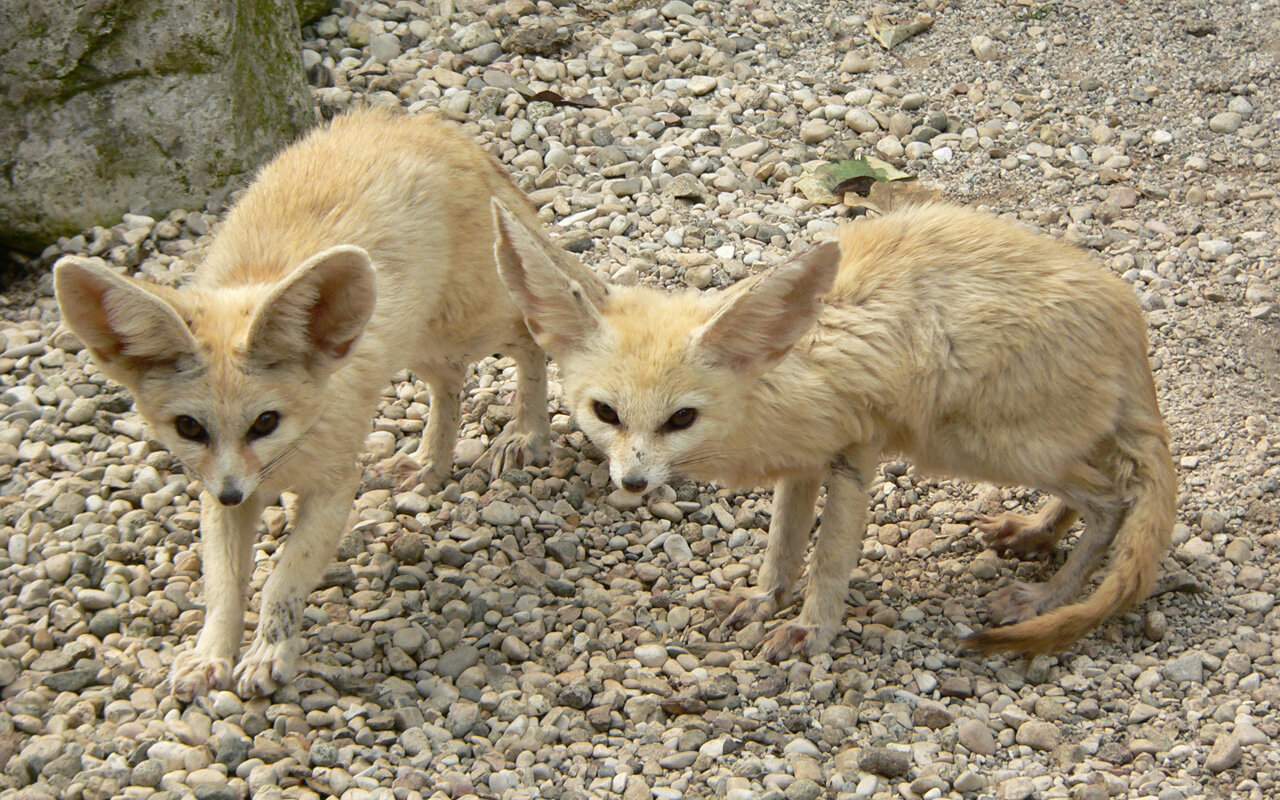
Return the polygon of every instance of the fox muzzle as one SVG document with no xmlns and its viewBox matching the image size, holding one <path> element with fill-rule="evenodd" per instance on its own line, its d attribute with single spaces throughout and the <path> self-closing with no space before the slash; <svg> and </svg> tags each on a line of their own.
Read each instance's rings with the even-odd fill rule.
<svg viewBox="0 0 1280 800">
<path fill-rule="evenodd" d="M 240 504 L 244 499 L 244 494 L 240 487 L 230 481 L 226 481 L 217 495 L 217 499 L 223 506 L 235 506 Z"/>
</svg>

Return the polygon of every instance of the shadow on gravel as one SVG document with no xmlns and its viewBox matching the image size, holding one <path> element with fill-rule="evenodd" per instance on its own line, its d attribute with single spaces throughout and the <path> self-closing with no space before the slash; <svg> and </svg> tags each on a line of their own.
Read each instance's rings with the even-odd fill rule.
<svg viewBox="0 0 1280 800">
<path fill-rule="evenodd" d="M 7 293 L 17 287 L 24 286 L 28 283 L 34 271 L 34 261 L 29 261 L 24 257 L 12 251 L 6 250 L 0 250 L 0 292 Z"/>
</svg>

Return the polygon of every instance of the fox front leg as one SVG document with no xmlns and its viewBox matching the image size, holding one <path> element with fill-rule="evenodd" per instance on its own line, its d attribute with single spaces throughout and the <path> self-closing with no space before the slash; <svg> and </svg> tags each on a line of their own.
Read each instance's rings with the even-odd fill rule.
<svg viewBox="0 0 1280 800">
<path fill-rule="evenodd" d="M 870 473 L 872 461 L 853 467 L 841 457 L 833 466 L 827 482 L 827 500 L 810 564 L 808 584 L 801 612 L 797 619 L 779 626 L 764 639 L 761 651 L 762 659 L 777 662 L 796 655 L 819 653 L 828 648 L 838 631 L 845 612 L 850 574 L 861 553 L 861 545 L 865 530 L 868 499 L 863 476 Z"/>
<path fill-rule="evenodd" d="M 213 688 L 226 688 L 230 683 L 233 665 L 243 637 L 246 593 L 252 569 L 252 545 L 264 503 L 256 494 L 237 506 L 224 506 L 207 491 L 201 495 L 201 550 L 206 610 L 204 624 L 193 649 L 180 655 L 175 659 L 170 678 L 173 695 L 185 702 Z"/>
<path fill-rule="evenodd" d="M 280 558 L 264 587 L 258 627 L 254 639 L 233 674 L 239 696 L 269 695 L 296 676 L 303 608 L 309 595 L 318 583 L 333 556 L 354 498 L 358 482 L 356 471 L 352 468 L 337 486 L 316 487 L 299 496 L 295 526 L 285 542 Z"/>
<path fill-rule="evenodd" d="M 815 515 L 814 507 L 821 482 L 820 477 L 807 476 L 800 478 L 780 480 L 775 486 L 773 516 L 771 520 L 765 554 L 756 587 L 737 589 L 712 601 L 713 609 L 724 618 L 724 624 L 731 627 L 770 619 L 790 601 L 792 589 L 801 569 L 805 548 Z"/>
<path fill-rule="evenodd" d="M 549 448 L 550 430 L 547 406 L 546 355 L 530 340 L 513 350 L 512 355 L 516 362 L 518 377 L 514 418 L 491 444 L 488 457 L 491 475 L 496 478 L 509 469 L 519 469 L 546 462 Z"/>
</svg>

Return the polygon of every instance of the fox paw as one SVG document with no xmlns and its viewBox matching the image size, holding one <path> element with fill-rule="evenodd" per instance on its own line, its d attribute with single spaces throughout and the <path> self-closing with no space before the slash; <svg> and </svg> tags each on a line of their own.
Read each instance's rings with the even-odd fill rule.
<svg viewBox="0 0 1280 800">
<path fill-rule="evenodd" d="M 1040 585 L 1015 582 L 991 594 L 987 602 L 990 616 L 997 625 L 1005 625 L 1020 622 L 1037 616 L 1045 610 L 1045 593 Z"/>
<path fill-rule="evenodd" d="M 225 688 L 229 685 L 232 672 L 232 659 L 212 656 L 193 650 L 179 655 L 174 661 L 170 676 L 170 685 L 173 696 L 184 702 L 189 702 L 213 688 Z"/>
<path fill-rule="evenodd" d="M 399 492 L 413 491 L 422 486 L 428 495 L 434 493 L 442 487 L 447 477 L 442 470 L 435 468 L 434 464 L 420 465 L 417 460 L 408 455 L 400 454 L 378 463 L 370 470 L 371 476 L 365 481 L 368 487 L 374 489 L 392 489 Z"/>
<path fill-rule="evenodd" d="M 508 470 L 519 470 L 529 466 L 544 464 L 547 460 L 548 450 L 547 438 L 541 434 L 514 430 L 508 426 L 492 443 L 485 459 L 488 463 L 490 474 L 496 478 Z"/>
<path fill-rule="evenodd" d="M 832 636 L 822 634 L 816 626 L 808 625 L 798 622 L 789 622 L 780 626 L 767 635 L 762 642 L 760 654 L 761 658 L 767 661 L 776 663 L 790 658 L 816 654 L 823 651 L 829 646 Z"/>
<path fill-rule="evenodd" d="M 297 675 L 297 646 L 292 639 L 273 644 L 265 642 L 261 639 L 255 639 L 234 671 L 234 678 L 237 692 L 243 699 L 259 695 L 268 696 Z"/>
<path fill-rule="evenodd" d="M 1053 532 L 1045 526 L 1032 523 L 1030 517 L 1010 512 L 1006 512 L 996 517 L 984 515 L 979 518 L 976 526 L 979 532 L 979 540 L 986 547 L 1000 553 L 1009 553 L 1021 556 L 1029 556 L 1053 550 L 1056 541 Z"/>
<path fill-rule="evenodd" d="M 777 594 L 759 589 L 738 588 L 730 592 L 720 594 L 709 599 L 708 604 L 714 613 L 722 618 L 722 625 L 726 627 L 741 627 L 755 621 L 764 621 L 772 618 L 777 612 L 780 606 Z"/>
</svg>

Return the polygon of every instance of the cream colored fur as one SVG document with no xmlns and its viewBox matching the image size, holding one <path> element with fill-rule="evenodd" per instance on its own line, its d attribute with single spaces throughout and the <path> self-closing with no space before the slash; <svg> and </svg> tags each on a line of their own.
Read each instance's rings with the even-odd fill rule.
<svg viewBox="0 0 1280 800">
<path fill-rule="evenodd" d="M 410 488 L 423 483 L 434 489 L 451 474 L 464 370 L 468 362 L 500 350 L 514 355 L 520 372 L 515 420 L 490 449 L 493 472 L 545 458 L 548 434 L 544 356 L 531 339 L 496 275 L 490 198 L 501 198 L 531 230 L 537 225 L 531 207 L 493 159 L 446 123 L 371 110 L 350 113 L 303 138 L 266 166 L 220 226 L 190 286 L 179 291 L 124 278 L 97 261 L 67 256 L 56 265 L 56 291 L 66 324 L 86 342 L 104 372 L 130 389 L 156 437 L 203 482 L 201 531 L 207 616 L 196 645 L 173 665 L 172 686 L 183 698 L 230 683 L 243 636 L 246 592 L 253 566 L 251 550 L 262 509 L 287 488 L 298 494 L 296 521 L 264 590 L 257 634 L 233 673 L 237 689 L 243 695 L 269 692 L 294 675 L 303 605 L 332 557 L 359 483 L 357 460 L 381 391 L 396 371 L 408 368 L 427 382 L 431 393 L 430 419 L 418 452 L 386 466 Z M 199 422 L 205 442 L 179 435 L 179 416 Z"/>
<path fill-rule="evenodd" d="M 982 523 L 990 546 L 1018 550 L 1051 548 L 1079 513 L 1088 523 L 1065 566 L 1045 585 L 1013 584 L 990 598 L 996 620 L 1013 624 L 978 632 L 970 642 L 983 649 L 1034 652 L 1065 648 L 1112 613 L 1145 597 L 1170 540 L 1176 502 L 1175 474 L 1148 364 L 1145 323 L 1130 289 L 1081 250 L 981 212 L 929 203 L 842 228 L 833 242 L 716 294 L 676 293 L 602 285 L 562 276 L 521 222 L 503 211 L 498 267 L 539 342 L 562 366 L 566 397 L 584 431 L 609 457 L 612 476 L 624 488 L 641 492 L 678 474 L 742 487 L 775 484 L 775 509 L 757 589 L 739 589 L 716 603 L 731 625 L 770 618 L 790 602 L 823 483 L 828 491 L 800 617 L 771 631 L 761 650 L 769 660 L 825 649 L 842 624 L 849 576 L 860 552 L 871 476 L 882 453 L 903 453 L 925 471 L 1042 489 L 1058 497 L 1033 519 L 1010 515 Z M 1113 565 L 1099 588 L 1085 601 L 1069 605 L 1110 552 Z"/>
</svg>

